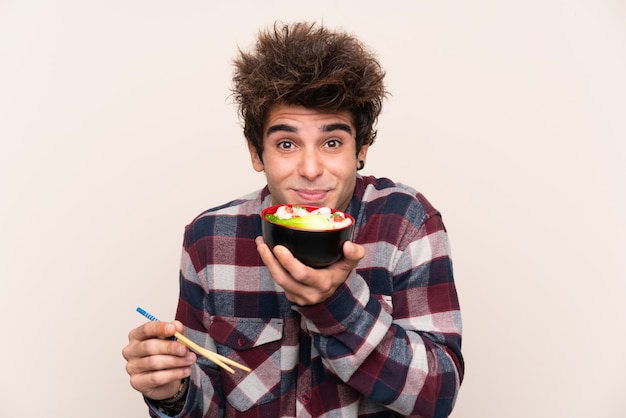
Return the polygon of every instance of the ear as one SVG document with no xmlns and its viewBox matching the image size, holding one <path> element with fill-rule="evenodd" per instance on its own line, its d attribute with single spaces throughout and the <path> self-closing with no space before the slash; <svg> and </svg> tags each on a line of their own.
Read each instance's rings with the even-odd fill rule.
<svg viewBox="0 0 626 418">
<path fill-rule="evenodd" d="M 363 145 L 360 150 L 357 156 L 356 167 L 357 165 L 357 169 L 359 165 L 359 161 L 363 161 L 363 163 L 366 163 L 366 158 L 368 150 L 370 146 L 371 145 Z"/>
<path fill-rule="evenodd" d="M 264 165 L 254 146 L 249 142 L 247 143 L 252 165 L 255 171 L 260 172 L 264 171 Z"/>
</svg>

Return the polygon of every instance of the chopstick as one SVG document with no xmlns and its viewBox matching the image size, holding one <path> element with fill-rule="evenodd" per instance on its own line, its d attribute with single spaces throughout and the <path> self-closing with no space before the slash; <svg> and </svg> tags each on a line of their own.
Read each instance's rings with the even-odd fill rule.
<svg viewBox="0 0 626 418">
<path fill-rule="evenodd" d="M 175 332 L 174 336 L 177 338 L 178 342 L 213 362 L 219 366 L 233 374 L 236 372 L 230 367 L 227 365 L 230 365 L 245 371 L 251 372 L 250 368 L 234 361 L 226 357 L 200 346 L 179 332 Z M 159 321 L 158 319 L 140 307 L 136 307 L 138 312 L 147 318 L 152 321 Z"/>
</svg>

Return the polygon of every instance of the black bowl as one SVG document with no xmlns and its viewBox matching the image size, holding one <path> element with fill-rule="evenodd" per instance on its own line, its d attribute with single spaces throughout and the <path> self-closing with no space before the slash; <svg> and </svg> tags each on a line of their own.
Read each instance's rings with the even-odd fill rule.
<svg viewBox="0 0 626 418">
<path fill-rule="evenodd" d="M 272 249 L 276 245 L 282 245 L 289 249 L 296 258 L 306 265 L 316 268 L 325 267 L 341 259 L 343 255 L 343 244 L 351 239 L 355 221 L 353 217 L 344 213 L 345 217 L 351 220 L 351 224 L 342 228 L 322 230 L 316 229 L 303 229 L 274 223 L 266 218 L 266 214 L 274 214 L 279 207 L 285 205 L 277 205 L 266 208 L 261 212 L 262 222 L 262 232 L 265 243 Z M 305 205 L 297 205 L 306 208 L 309 212 L 319 208 L 315 206 Z M 330 210 L 334 213 L 338 211 Z"/>
</svg>

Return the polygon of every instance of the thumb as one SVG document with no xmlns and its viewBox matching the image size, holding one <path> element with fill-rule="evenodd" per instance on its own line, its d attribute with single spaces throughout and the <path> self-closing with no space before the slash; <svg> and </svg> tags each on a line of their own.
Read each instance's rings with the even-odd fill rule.
<svg viewBox="0 0 626 418">
<path fill-rule="evenodd" d="M 352 267 L 356 267 L 358 263 L 365 255 L 365 249 L 362 245 L 356 244 L 350 241 L 346 241 L 343 246 L 343 251 L 345 259 Z"/>
</svg>

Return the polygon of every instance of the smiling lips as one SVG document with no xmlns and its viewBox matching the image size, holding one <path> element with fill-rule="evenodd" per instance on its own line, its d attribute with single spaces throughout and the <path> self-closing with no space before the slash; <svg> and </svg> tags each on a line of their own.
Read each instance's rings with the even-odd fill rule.
<svg viewBox="0 0 626 418">
<path fill-rule="evenodd" d="M 301 189 L 294 189 L 295 193 L 301 198 L 303 202 L 319 202 L 323 201 L 326 196 L 327 196 L 329 191 L 324 189 L 320 190 L 320 189 L 313 190 Z"/>
</svg>

